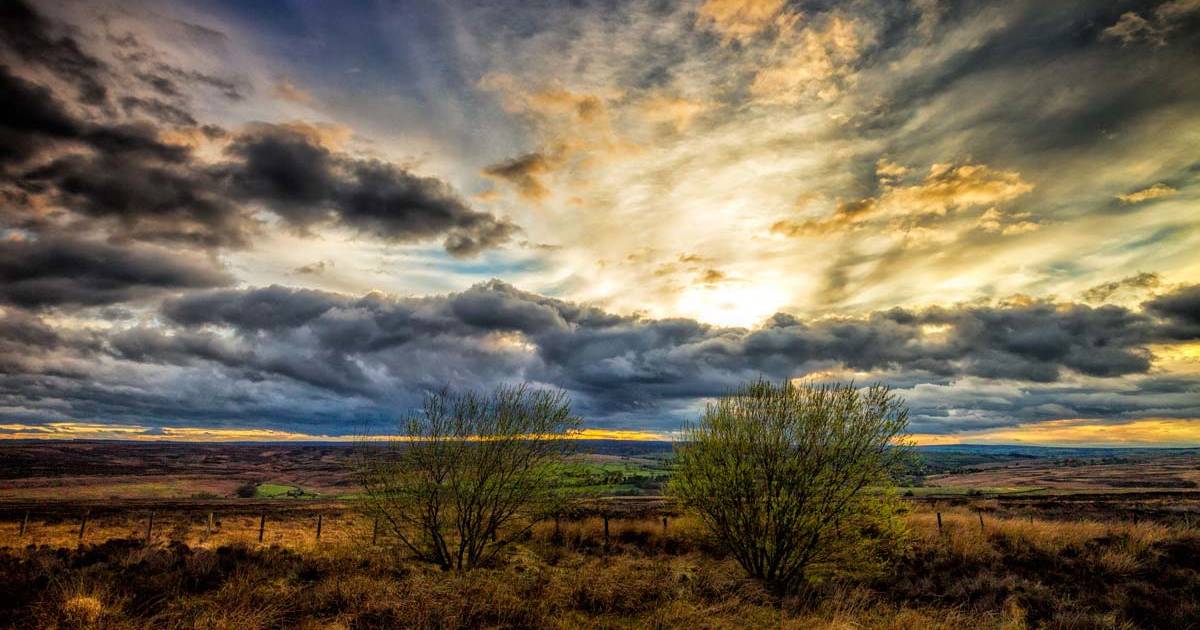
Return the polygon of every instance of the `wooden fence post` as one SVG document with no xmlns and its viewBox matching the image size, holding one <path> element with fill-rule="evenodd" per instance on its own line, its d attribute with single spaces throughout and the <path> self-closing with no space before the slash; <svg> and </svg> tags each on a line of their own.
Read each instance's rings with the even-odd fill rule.
<svg viewBox="0 0 1200 630">
<path fill-rule="evenodd" d="M 266 516 L 264 512 L 260 518 L 260 526 L 258 536 L 258 542 L 262 543 L 264 538 L 265 524 Z"/>
<path fill-rule="evenodd" d="M 978 514 L 979 523 L 981 534 L 984 530 L 984 523 L 982 511 L 980 511 L 976 514 Z"/>
<path fill-rule="evenodd" d="M 85 513 L 81 521 L 80 528 L 78 534 L 78 540 L 81 544 L 83 542 L 86 527 L 90 514 L 90 510 L 85 512 Z"/>
<path fill-rule="evenodd" d="M 319 543 L 321 536 L 323 515 L 319 513 L 318 516 L 316 531 L 316 539 Z"/>
<path fill-rule="evenodd" d="M 665 513 L 662 517 L 662 526 L 663 534 L 666 535 L 668 530 L 668 517 Z"/>
<path fill-rule="evenodd" d="M 29 513 L 27 510 L 24 515 L 24 518 L 21 524 L 20 529 L 19 536 L 24 536 L 27 529 L 29 518 Z"/>
<path fill-rule="evenodd" d="M 937 524 L 939 533 L 942 533 L 943 529 L 942 520 L 942 516 L 940 512 L 936 512 Z"/>
<path fill-rule="evenodd" d="M 378 532 L 378 517 L 375 517 L 373 522 L 372 541 L 373 546 L 377 544 Z"/>
<path fill-rule="evenodd" d="M 609 541 L 609 517 L 606 512 L 603 516 L 603 524 L 604 536 L 605 544 L 607 545 Z"/>
<path fill-rule="evenodd" d="M 148 520 L 145 539 L 145 544 L 150 545 L 152 539 L 152 535 L 155 516 L 155 512 L 151 509 Z"/>
</svg>

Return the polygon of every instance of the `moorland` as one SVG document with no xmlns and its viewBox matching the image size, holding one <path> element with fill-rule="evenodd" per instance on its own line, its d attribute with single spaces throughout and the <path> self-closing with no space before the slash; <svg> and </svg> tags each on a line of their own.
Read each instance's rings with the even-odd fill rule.
<svg viewBox="0 0 1200 630">
<path fill-rule="evenodd" d="M 694 517 L 681 511 L 661 494 L 671 467 L 669 443 L 583 442 L 559 471 L 576 493 L 573 508 L 558 522 L 542 521 L 491 565 L 466 573 L 447 572 L 404 557 L 356 503 L 356 489 L 346 464 L 353 447 L 340 444 L 236 444 L 12 442 L 0 446 L 0 627 L 23 628 L 815 628 L 1200 628 L 1200 495 L 1193 481 L 1200 464 L 1197 451 L 1137 449 L 1046 449 L 996 446 L 926 448 L 901 482 L 906 546 L 868 566 L 827 567 L 798 592 L 778 600 L 746 577 Z"/>
</svg>

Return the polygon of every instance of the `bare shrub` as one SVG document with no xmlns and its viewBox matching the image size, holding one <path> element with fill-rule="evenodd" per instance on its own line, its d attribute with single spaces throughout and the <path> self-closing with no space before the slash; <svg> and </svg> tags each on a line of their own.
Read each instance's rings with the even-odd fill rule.
<svg viewBox="0 0 1200 630">
<path fill-rule="evenodd" d="M 360 448 L 359 475 L 363 490 L 363 505 L 401 544 L 416 556 L 447 569 L 465 570 L 489 561 L 498 550 L 522 534 L 546 513 L 556 494 L 553 462 L 560 461 L 569 448 L 568 434 L 578 428 L 581 421 L 571 414 L 569 398 L 562 391 L 535 389 L 523 386 L 502 386 L 487 394 L 471 392 L 456 395 L 444 390 L 427 396 L 421 412 L 400 423 L 400 437 L 381 445 L 365 440 Z"/>
<path fill-rule="evenodd" d="M 676 452 L 677 470 L 669 486 L 674 495 L 695 512 L 750 575 L 763 581 L 776 595 L 791 591 L 805 580 L 807 570 L 815 563 L 836 559 L 841 563 L 870 558 L 877 542 L 893 536 L 898 519 L 891 519 L 893 504 L 885 490 L 892 485 L 890 474 L 909 452 L 902 439 L 908 423 L 905 405 L 884 386 L 876 386 L 861 390 L 851 385 L 830 386 L 774 384 L 760 379 L 710 404 L 698 423 L 686 426 Z"/>
</svg>

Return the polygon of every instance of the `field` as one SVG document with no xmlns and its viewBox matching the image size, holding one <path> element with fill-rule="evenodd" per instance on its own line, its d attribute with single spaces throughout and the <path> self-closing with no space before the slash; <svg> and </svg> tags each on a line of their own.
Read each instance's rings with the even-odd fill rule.
<svg viewBox="0 0 1200 630">
<path fill-rule="evenodd" d="M 902 518 L 910 533 L 906 548 L 870 567 L 826 566 L 805 591 L 779 603 L 750 582 L 695 521 L 659 494 L 670 471 L 669 445 L 589 443 L 558 471 L 578 498 L 577 508 L 558 525 L 544 521 L 492 566 L 460 576 L 397 555 L 391 540 L 355 508 L 347 447 L 340 445 L 218 445 L 13 442 L 0 448 L 0 628 L 729 628 L 1200 628 L 1200 501 L 1200 493 L 1186 485 L 1200 465 L 1194 451 L 1007 450 L 989 447 L 921 451 L 924 460 L 909 478 Z M 249 483 L 254 492 L 241 499 L 238 490 Z"/>
<path fill-rule="evenodd" d="M 252 483 L 257 490 L 250 496 L 262 498 L 349 499 L 357 492 L 351 473 L 354 446 L 342 444 L 237 444 L 229 445 L 158 443 L 65 442 L 61 443 L 12 441 L 0 444 L 0 502 L 53 499 L 90 500 L 133 499 L 205 499 L 238 497 L 238 488 Z M 658 495 L 669 471 L 665 459 L 670 453 L 669 443 L 622 449 L 619 442 L 581 441 L 579 452 L 555 470 L 574 494 L 583 496 Z"/>
<path fill-rule="evenodd" d="M 909 548 L 888 561 L 889 570 L 842 572 L 831 566 L 807 591 L 777 604 L 739 571 L 688 517 L 672 519 L 665 532 L 659 519 L 614 519 L 607 540 L 597 517 L 563 523 L 559 539 L 546 522 L 493 566 L 464 575 L 445 573 L 416 562 L 392 559 L 386 539 L 370 544 L 370 524 L 351 513 L 329 514 L 329 527 L 317 541 L 311 512 L 273 512 L 264 544 L 257 544 L 255 517 L 225 517 L 210 536 L 198 517 L 186 528 L 169 525 L 147 545 L 143 542 L 145 520 L 127 516 L 96 524 L 86 543 L 76 546 L 73 523 L 34 524 L 28 541 L 18 541 L 12 522 L 4 525 L 5 548 L 0 549 L 0 626 L 16 628 L 658 628 L 1036 628 L 1189 628 L 1200 618 L 1200 531 L 1145 522 L 1052 521 L 985 517 L 983 528 L 970 509 L 945 510 L 940 531 L 932 512 L 919 508 L 904 517 L 912 532 Z"/>
</svg>

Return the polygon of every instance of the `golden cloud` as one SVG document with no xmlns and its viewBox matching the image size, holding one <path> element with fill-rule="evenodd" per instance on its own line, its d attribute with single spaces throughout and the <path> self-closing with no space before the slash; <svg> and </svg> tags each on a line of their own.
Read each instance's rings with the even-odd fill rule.
<svg viewBox="0 0 1200 630">
<path fill-rule="evenodd" d="M 1153 199 L 1170 196 L 1177 194 L 1178 190 L 1162 183 L 1157 183 L 1152 186 L 1130 193 L 1117 195 L 1118 199 L 1127 204 L 1134 204 Z"/>
<path fill-rule="evenodd" d="M 707 102 L 696 101 L 678 97 L 670 97 L 662 95 L 657 95 L 642 102 L 641 111 L 644 118 L 648 121 L 654 123 L 666 123 L 672 125 L 676 131 L 682 133 L 688 129 L 695 118 L 709 110 L 711 106 Z"/>
<path fill-rule="evenodd" d="M 558 162 L 539 152 L 534 152 L 486 167 L 482 172 L 486 176 L 510 184 L 515 188 L 520 196 L 528 200 L 541 202 L 549 195 L 550 191 L 543 181 L 544 177 L 552 172 Z"/>
<path fill-rule="evenodd" d="M 707 0 L 697 11 L 699 25 L 711 25 L 722 34 L 723 42 L 727 44 L 735 40 L 742 40 L 750 38 L 773 23 L 785 4 L 785 0 Z"/>
<path fill-rule="evenodd" d="M 982 206 L 1006 202 L 1031 191 L 1034 187 L 1022 179 L 1019 173 L 994 169 L 982 164 L 965 164 L 957 166 L 943 163 L 931 166 L 929 174 L 920 185 L 893 189 L 888 196 L 888 204 L 914 208 L 919 212 L 944 214 L 951 209 L 969 206 Z"/>
<path fill-rule="evenodd" d="M 1005 213 L 992 206 L 980 216 L 977 224 L 979 228 L 986 232 L 997 232 L 1005 236 L 1021 234 L 1035 231 L 1041 228 L 1041 224 L 1027 219 L 1031 216 L 1028 212 Z"/>
<path fill-rule="evenodd" d="M 727 275 L 722 271 L 715 269 L 707 269 L 700 275 L 700 281 L 701 283 L 710 285 L 717 284 L 727 279 Z"/>
<path fill-rule="evenodd" d="M 874 213 L 878 206 L 878 202 L 874 197 L 847 202 L 839 200 L 832 215 L 823 219 L 800 221 L 782 220 L 775 223 L 771 226 L 771 233 L 792 237 L 819 235 L 842 231 L 852 227 L 861 222 Z"/>
<path fill-rule="evenodd" d="M 839 200 L 832 214 L 824 218 L 799 221 L 788 219 L 777 221 L 771 227 L 771 233 L 792 237 L 824 235 L 853 229 L 876 217 L 928 218 L 946 215 L 949 211 L 962 208 L 988 206 L 1009 201 L 1030 191 L 1033 187 L 1016 172 L 999 170 L 978 164 L 934 164 L 922 182 L 908 186 L 898 186 L 898 180 L 910 170 L 882 159 L 877 166 L 877 173 L 883 192 L 880 196 L 849 201 Z M 1027 213 L 1005 213 L 991 206 L 979 218 L 977 225 L 980 229 L 1010 235 L 1033 231 L 1042 227 Z"/>
<path fill-rule="evenodd" d="M 833 16 L 827 20 L 823 28 L 807 27 L 797 31 L 795 18 L 784 23 L 772 54 L 775 61 L 758 71 L 750 87 L 750 92 L 758 102 L 766 104 L 794 104 L 813 97 L 830 102 L 841 94 L 841 84 L 853 74 L 852 64 L 861 54 L 860 38 L 857 32 L 861 27 L 858 20 Z"/>
</svg>

